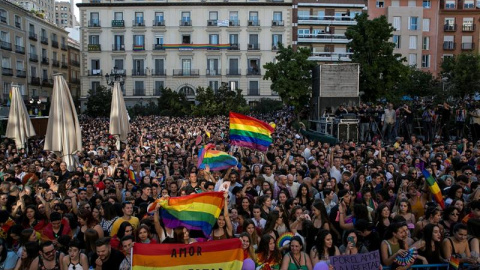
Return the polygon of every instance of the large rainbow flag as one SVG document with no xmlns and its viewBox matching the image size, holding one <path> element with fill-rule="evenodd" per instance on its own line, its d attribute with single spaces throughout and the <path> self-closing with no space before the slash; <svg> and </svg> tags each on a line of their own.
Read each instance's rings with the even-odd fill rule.
<svg viewBox="0 0 480 270">
<path fill-rule="evenodd" d="M 433 197 L 438 204 L 443 208 L 441 209 L 445 209 L 445 206 L 441 191 L 435 179 L 430 174 L 427 170 L 423 169 L 422 172 L 426 179 L 428 185 Z"/>
<path fill-rule="evenodd" d="M 224 197 L 223 192 L 206 192 L 187 196 L 175 197 L 171 197 L 167 199 L 163 198 L 158 199 L 147 207 L 149 212 L 154 210 L 158 202 L 161 205 L 160 214 L 166 227 L 171 228 L 175 228 L 179 226 L 183 226 L 190 230 L 201 230 L 206 237 L 210 236 L 213 227 L 224 206 Z"/>
<path fill-rule="evenodd" d="M 220 240 L 205 242 L 200 242 L 189 244 L 145 244 L 137 243 L 133 246 L 132 259 L 132 270 L 174 270 L 197 269 L 242 269 L 243 259 L 243 250 L 239 238 Z"/>
<path fill-rule="evenodd" d="M 208 144 L 199 150 L 197 167 L 200 168 L 202 164 L 208 165 L 210 170 L 215 171 L 226 169 L 237 165 L 238 163 L 237 159 L 227 153 L 222 151 L 214 150 L 212 149 L 216 146 L 212 144 Z"/>
<path fill-rule="evenodd" d="M 256 149 L 262 151 L 266 151 L 272 142 L 271 134 L 274 132 L 274 128 L 268 124 L 255 118 L 236 113 L 230 112 L 230 141 L 232 145 L 236 145 L 249 148 Z"/>
<path fill-rule="evenodd" d="M 136 176 L 133 170 L 127 169 L 127 175 L 129 180 L 135 184 L 138 184 L 140 182 L 141 178 L 138 173 Z"/>
</svg>

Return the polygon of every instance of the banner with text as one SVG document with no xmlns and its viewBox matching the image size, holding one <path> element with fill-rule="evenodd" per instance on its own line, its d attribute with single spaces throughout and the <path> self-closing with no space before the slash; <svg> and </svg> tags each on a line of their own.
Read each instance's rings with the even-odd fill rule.
<svg viewBox="0 0 480 270">
<path fill-rule="evenodd" d="M 334 256 L 330 257 L 330 262 L 332 266 L 333 266 L 335 270 L 362 270 L 381 269 L 380 258 L 379 251 L 378 250 L 367 253 L 351 255 Z"/>
</svg>

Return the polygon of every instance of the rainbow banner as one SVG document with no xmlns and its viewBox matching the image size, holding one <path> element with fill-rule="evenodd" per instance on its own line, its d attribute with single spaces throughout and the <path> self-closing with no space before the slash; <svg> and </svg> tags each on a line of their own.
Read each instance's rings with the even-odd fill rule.
<svg viewBox="0 0 480 270">
<path fill-rule="evenodd" d="M 441 191 L 435 179 L 430 174 L 427 170 L 423 169 L 422 172 L 425 177 L 430 190 L 436 202 L 440 205 L 442 209 L 445 209 L 445 206 Z"/>
<path fill-rule="evenodd" d="M 212 149 L 216 146 L 212 144 L 208 144 L 199 150 L 197 167 L 200 168 L 202 164 L 209 166 L 210 170 L 215 171 L 227 169 L 231 167 L 235 166 L 239 163 L 236 158 L 222 151 L 214 150 Z"/>
<path fill-rule="evenodd" d="M 140 182 L 140 178 L 139 174 L 137 177 L 135 174 L 132 170 L 128 169 L 127 170 L 127 175 L 129 180 L 135 184 L 137 184 Z"/>
<path fill-rule="evenodd" d="M 163 48 L 166 49 L 228 49 L 230 48 L 230 44 L 163 44 Z"/>
<path fill-rule="evenodd" d="M 243 261 L 243 252 L 241 242 L 238 238 L 203 242 L 198 242 L 190 244 L 148 244 L 134 243 L 132 255 L 132 270 L 175 270 L 198 269 L 242 269 Z"/>
<path fill-rule="evenodd" d="M 274 128 L 268 124 L 255 118 L 236 113 L 230 112 L 230 141 L 232 145 L 236 145 L 244 147 L 255 149 L 262 151 L 266 151 L 272 142 L 271 132 L 272 134 L 274 132 Z"/>
<path fill-rule="evenodd" d="M 452 266 L 454 269 L 458 269 L 460 266 L 460 260 L 458 258 L 451 256 L 449 263 L 451 267 Z"/>
<path fill-rule="evenodd" d="M 158 202 L 161 205 L 160 214 L 166 227 L 171 228 L 175 228 L 179 226 L 183 226 L 190 230 L 201 230 L 207 238 L 210 236 L 213 227 L 224 206 L 224 197 L 223 192 L 205 192 L 186 196 L 165 198 L 161 198 L 152 203 L 148 207 L 148 212 L 154 211 L 154 210 Z"/>
</svg>

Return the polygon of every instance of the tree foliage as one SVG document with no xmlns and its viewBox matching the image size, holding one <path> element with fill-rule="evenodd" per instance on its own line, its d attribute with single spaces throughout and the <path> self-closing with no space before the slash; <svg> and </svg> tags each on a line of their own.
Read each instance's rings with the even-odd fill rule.
<svg viewBox="0 0 480 270">
<path fill-rule="evenodd" d="M 480 91 L 480 56 L 476 54 L 466 53 L 462 53 L 453 57 L 445 57 L 441 66 L 441 75 L 444 81 L 444 88 L 451 96 L 460 97 L 462 98 Z"/>
<path fill-rule="evenodd" d="M 252 109 L 252 111 L 259 113 L 268 113 L 280 110 L 283 108 L 283 104 L 280 100 L 276 100 L 267 98 L 261 98 L 259 102 L 258 101 Z"/>
<path fill-rule="evenodd" d="M 312 81 L 311 71 L 317 63 L 307 60 L 311 53 L 310 48 L 299 48 L 295 51 L 291 46 L 285 47 L 279 42 L 279 49 L 275 58 L 277 62 L 268 62 L 263 66 L 266 70 L 263 80 L 267 80 L 270 79 L 272 81 L 271 90 L 277 92 L 284 103 L 290 106 L 295 106 L 296 111 L 300 111 L 304 104 L 308 104 L 311 95 Z"/>
<path fill-rule="evenodd" d="M 161 91 L 161 97 L 159 97 L 157 105 L 159 114 L 165 116 L 183 116 L 191 114 L 190 101 L 189 103 L 185 95 L 186 94 L 179 93 L 168 88 L 163 88 L 159 91 Z"/>
<path fill-rule="evenodd" d="M 238 89 L 234 91 L 230 90 L 226 84 L 222 84 L 216 92 L 209 87 L 208 88 L 198 87 L 197 90 L 196 100 L 198 104 L 192 108 L 193 110 L 193 114 L 197 116 L 203 116 L 226 115 L 231 111 L 243 113 L 247 112 L 249 108 L 247 104 L 245 99 L 242 94 L 242 90 Z"/>
<path fill-rule="evenodd" d="M 353 50 L 352 61 L 360 64 L 360 89 L 364 94 L 361 99 L 373 101 L 377 99 L 390 96 L 395 94 L 394 90 L 397 89 L 397 83 L 405 78 L 409 69 L 401 63 L 406 60 L 399 54 L 393 54 L 395 44 L 388 40 L 392 37 L 393 27 L 388 22 L 385 16 L 381 16 L 370 21 L 366 12 L 356 16 L 357 24 L 349 27 L 344 35 L 352 41 L 348 43 L 348 48 Z"/>
<path fill-rule="evenodd" d="M 111 107 L 112 93 L 110 89 L 108 89 L 104 86 L 98 86 L 95 90 L 91 89 L 89 90 L 86 105 L 87 108 L 85 112 L 88 116 L 95 117 L 108 117 L 110 114 Z"/>
<path fill-rule="evenodd" d="M 418 69 L 412 66 L 408 68 L 408 73 L 405 79 L 399 82 L 398 91 L 402 95 L 407 95 L 411 97 L 420 96 L 418 97 L 429 96 L 435 96 L 438 92 L 439 82 L 435 78 L 431 72 L 426 72 Z"/>
</svg>

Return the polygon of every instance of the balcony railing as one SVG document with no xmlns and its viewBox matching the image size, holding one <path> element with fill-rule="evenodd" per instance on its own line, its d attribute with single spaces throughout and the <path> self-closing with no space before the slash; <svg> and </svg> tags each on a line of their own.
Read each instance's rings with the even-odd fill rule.
<svg viewBox="0 0 480 270">
<path fill-rule="evenodd" d="M 65 44 L 61 44 L 61 50 L 67 51 L 67 45 Z"/>
<path fill-rule="evenodd" d="M 136 96 L 145 96 L 145 89 L 133 89 L 133 95 Z"/>
<path fill-rule="evenodd" d="M 0 48 L 2 49 L 11 51 L 12 49 L 12 44 L 8 42 L 4 41 L 0 41 Z"/>
<path fill-rule="evenodd" d="M 349 52 L 343 52 L 345 53 L 337 52 L 312 52 L 311 56 L 307 59 L 313 61 L 341 61 L 350 62 L 353 53 Z"/>
<path fill-rule="evenodd" d="M 198 77 L 199 75 L 199 70 L 197 69 L 174 69 L 173 72 L 173 76 L 179 76 L 194 77 Z"/>
<path fill-rule="evenodd" d="M 207 47 L 207 50 L 220 50 L 220 48 L 218 47 Z M 208 45 L 220 45 L 218 43 L 214 44 L 209 43 L 211 44 Z"/>
<path fill-rule="evenodd" d="M 254 67 L 256 68 L 248 68 L 247 71 L 247 75 L 254 76 L 259 76 L 261 75 L 261 71 L 259 67 Z"/>
<path fill-rule="evenodd" d="M 59 67 L 60 66 L 60 62 L 59 61 L 54 59 L 53 61 L 52 59 L 52 66 L 55 67 Z"/>
<path fill-rule="evenodd" d="M 62 60 L 61 64 L 61 68 L 68 68 L 68 63 L 67 62 L 63 62 Z"/>
<path fill-rule="evenodd" d="M 192 22 L 191 19 L 183 19 L 179 21 L 179 25 L 182 26 L 192 26 Z"/>
<path fill-rule="evenodd" d="M 53 86 L 53 80 L 48 78 L 43 78 L 42 81 L 42 86 L 46 86 L 49 87 Z"/>
<path fill-rule="evenodd" d="M 258 20 L 248 20 L 248 26 L 260 26 L 260 21 Z"/>
<path fill-rule="evenodd" d="M 217 24 L 217 20 L 207 20 L 207 26 L 215 26 L 216 28 Z"/>
<path fill-rule="evenodd" d="M 462 43 L 461 46 L 462 46 L 462 50 L 473 50 L 475 46 L 474 47 L 474 43 Z"/>
<path fill-rule="evenodd" d="M 447 32 L 451 32 L 456 31 L 457 25 L 455 24 L 445 24 L 444 27 L 444 31 Z"/>
<path fill-rule="evenodd" d="M 71 65 L 78 67 L 80 67 L 80 62 L 76 60 L 72 60 L 70 61 Z"/>
<path fill-rule="evenodd" d="M 21 29 L 21 22 L 15 22 L 15 25 L 16 27 Z"/>
<path fill-rule="evenodd" d="M 40 41 L 41 41 L 42 44 L 48 45 L 48 37 L 46 37 L 42 36 Z"/>
<path fill-rule="evenodd" d="M 101 45 L 99 44 L 88 44 L 88 51 L 101 51 Z"/>
<path fill-rule="evenodd" d="M 26 78 L 26 71 L 24 70 L 18 70 L 17 68 L 16 73 L 16 77 L 25 78 Z"/>
<path fill-rule="evenodd" d="M 166 70 L 164 69 L 152 69 L 152 76 L 166 76 Z"/>
<path fill-rule="evenodd" d="M 15 45 L 15 51 L 16 53 L 25 54 L 25 47 L 19 45 Z"/>
<path fill-rule="evenodd" d="M 455 42 L 451 41 L 444 41 L 443 45 L 443 49 L 446 50 L 454 50 L 455 48 L 455 44 L 456 46 Z"/>
<path fill-rule="evenodd" d="M 147 72 L 146 74 L 146 69 L 132 69 L 132 76 L 146 76 Z"/>
<path fill-rule="evenodd" d="M 333 43 L 347 43 L 351 40 L 346 39 L 348 38 L 343 34 L 332 34 L 322 33 L 318 33 L 316 34 L 302 34 L 298 35 L 298 42 L 312 42 Z"/>
<path fill-rule="evenodd" d="M 152 46 L 153 50 L 165 50 L 164 45 L 162 44 L 153 44 Z"/>
<path fill-rule="evenodd" d="M 356 22 L 354 18 L 350 16 L 318 16 L 313 15 L 309 16 L 299 16 L 298 20 L 299 24 L 305 23 L 312 24 L 323 24 L 348 25 L 352 25 L 356 24 Z"/>
<path fill-rule="evenodd" d="M 29 60 L 33 62 L 38 62 L 38 55 L 31 53 L 29 55 Z"/>
<path fill-rule="evenodd" d="M 284 21 L 282 20 L 272 20 L 272 26 L 284 26 Z"/>
<path fill-rule="evenodd" d="M 110 74 L 125 75 L 126 77 L 126 70 L 124 69 L 112 69 L 110 72 Z"/>
<path fill-rule="evenodd" d="M 145 22 L 143 18 L 141 19 L 136 19 L 132 20 L 132 26 L 137 27 L 143 27 L 145 26 Z"/>
<path fill-rule="evenodd" d="M 13 70 L 12 68 L 2 67 L 2 75 L 9 76 L 13 76 Z"/>
<path fill-rule="evenodd" d="M 96 20 L 89 20 L 88 23 L 88 27 L 91 28 L 97 27 L 101 27 L 101 25 L 100 20 L 94 19 Z"/>
<path fill-rule="evenodd" d="M 125 51 L 125 45 L 123 44 L 112 44 L 112 51 Z"/>
<path fill-rule="evenodd" d="M 7 17 L 5 16 L 0 16 L 0 21 L 4 23 L 7 23 Z"/>
<path fill-rule="evenodd" d="M 30 82 L 32 85 L 36 85 L 36 86 L 40 85 L 41 81 L 40 83 L 40 78 L 38 77 L 32 77 L 30 78 Z"/>
<path fill-rule="evenodd" d="M 239 27 L 240 25 L 240 20 L 230 20 L 229 22 L 229 26 L 232 27 Z"/>
<path fill-rule="evenodd" d="M 41 63 L 44 64 L 48 65 L 49 63 L 49 58 L 45 57 L 42 57 Z"/>
<path fill-rule="evenodd" d="M 462 31 L 465 32 L 471 32 L 475 31 L 475 24 L 469 24 L 467 25 L 462 25 Z"/>
<path fill-rule="evenodd" d="M 156 19 L 154 20 L 153 21 L 153 26 L 165 26 L 165 22 L 164 20 Z"/>
<path fill-rule="evenodd" d="M 232 76 L 240 76 L 241 74 L 241 70 L 239 69 L 227 69 L 226 72 L 227 75 Z"/>
<path fill-rule="evenodd" d="M 258 88 L 249 88 L 247 92 L 247 95 L 250 96 L 257 96 L 261 95 L 258 93 L 260 92 Z"/>
<path fill-rule="evenodd" d="M 100 69 L 91 69 L 93 70 L 88 70 L 88 76 L 102 76 L 102 70 Z"/>
<path fill-rule="evenodd" d="M 112 20 L 112 27 L 125 27 L 124 20 Z"/>
<path fill-rule="evenodd" d="M 249 43 L 248 46 L 248 50 L 260 50 L 260 47 L 258 43 Z"/>
<path fill-rule="evenodd" d="M 76 78 L 71 78 L 70 81 L 71 83 L 76 84 L 80 84 L 80 79 Z"/>
<path fill-rule="evenodd" d="M 57 48 L 59 48 L 59 44 L 58 41 L 54 40 L 52 40 L 52 47 Z"/>
<path fill-rule="evenodd" d="M 221 76 L 221 71 L 217 69 L 206 69 L 206 76 Z"/>
<path fill-rule="evenodd" d="M 37 41 L 38 39 L 37 38 L 37 34 L 33 32 L 29 32 L 29 39 L 32 40 Z"/>
</svg>

